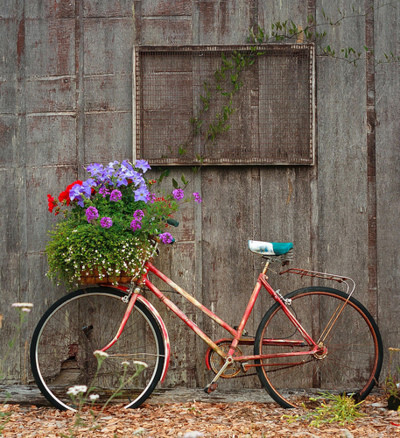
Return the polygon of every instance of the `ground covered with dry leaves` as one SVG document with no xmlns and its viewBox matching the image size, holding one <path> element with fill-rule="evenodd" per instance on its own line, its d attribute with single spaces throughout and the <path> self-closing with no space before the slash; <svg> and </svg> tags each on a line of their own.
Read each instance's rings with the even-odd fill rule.
<svg viewBox="0 0 400 438">
<path fill-rule="evenodd" d="M 113 406 L 100 414 L 96 411 L 91 414 L 87 411 L 82 414 L 82 424 L 76 425 L 77 416 L 72 412 L 63 412 L 47 407 L 8 405 L 1 406 L 0 411 L 11 413 L 3 432 L 4 437 L 36 437 L 40 438 L 67 437 L 159 437 L 182 437 L 189 438 L 212 437 L 331 437 L 357 438 L 400 437 L 400 413 L 387 410 L 385 401 L 381 396 L 368 397 L 359 410 L 365 415 L 354 422 L 342 425 L 335 423 L 321 425 L 319 428 L 312 427 L 306 419 L 290 421 L 284 416 L 305 415 L 303 410 L 284 410 L 274 403 L 238 402 L 232 404 L 195 402 L 183 403 L 169 403 L 161 405 L 144 404 L 140 409 L 126 410 Z M 97 419 L 93 421 L 93 415 L 98 415 Z"/>
</svg>

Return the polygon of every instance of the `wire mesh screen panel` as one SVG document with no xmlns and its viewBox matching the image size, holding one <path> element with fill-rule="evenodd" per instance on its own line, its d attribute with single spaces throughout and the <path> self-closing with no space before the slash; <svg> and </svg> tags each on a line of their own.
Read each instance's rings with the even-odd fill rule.
<svg viewBox="0 0 400 438">
<path fill-rule="evenodd" d="M 144 158 L 154 165 L 232 164 L 300 164 L 313 165 L 314 135 L 314 54 L 313 45 L 279 45 L 259 46 L 252 49 L 248 46 L 234 46 L 137 47 L 135 52 L 136 104 L 136 152 L 138 158 Z"/>
</svg>

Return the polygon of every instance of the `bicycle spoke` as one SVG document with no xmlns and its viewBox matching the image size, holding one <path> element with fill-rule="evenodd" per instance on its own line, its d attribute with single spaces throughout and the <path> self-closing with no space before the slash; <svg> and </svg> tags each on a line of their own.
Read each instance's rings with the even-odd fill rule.
<svg viewBox="0 0 400 438">
<path fill-rule="evenodd" d="M 95 351 L 103 348 L 115 337 L 127 305 L 121 301 L 122 292 L 108 288 L 93 288 L 88 291 L 80 291 L 74 292 L 61 299 L 46 312 L 35 330 L 31 346 L 31 361 L 33 374 L 39 387 L 50 402 L 60 409 L 75 409 L 67 393 L 69 387 L 77 385 L 86 385 L 98 394 L 100 403 L 104 403 L 115 391 L 121 392 L 117 399 L 128 407 L 139 406 L 151 393 L 160 378 L 165 358 L 162 334 L 154 316 L 141 302 L 137 302 L 119 339 L 107 351 L 107 356 L 98 370 L 98 359 L 93 355 Z M 137 368 L 144 361 L 147 365 L 138 376 Z"/>
<path fill-rule="evenodd" d="M 294 356 L 274 357 L 257 361 L 263 366 L 256 368 L 259 378 L 272 397 L 284 407 L 294 407 L 298 402 L 292 389 L 314 389 L 353 392 L 357 392 L 361 398 L 366 397 L 376 382 L 382 365 L 382 344 L 379 332 L 373 319 L 362 305 L 352 297 L 350 298 L 345 293 L 329 288 L 310 287 L 291 293 L 286 297 L 291 299 L 291 310 L 307 333 L 314 339 L 319 339 L 319 350 L 309 355 L 307 360 L 300 361 Z M 278 304 L 274 305 L 265 315 L 258 329 L 255 342 L 255 354 L 269 355 L 287 353 L 298 353 L 307 348 L 295 343 L 289 346 L 278 342 L 268 344 L 264 339 L 298 339 L 299 333 L 293 331 L 293 325 Z"/>
</svg>

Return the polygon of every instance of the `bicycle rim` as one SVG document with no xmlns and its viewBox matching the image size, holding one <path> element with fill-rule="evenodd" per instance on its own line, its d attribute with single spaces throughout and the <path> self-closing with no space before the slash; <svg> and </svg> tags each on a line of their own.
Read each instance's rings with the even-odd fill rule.
<svg viewBox="0 0 400 438">
<path fill-rule="evenodd" d="M 357 400 L 363 400 L 378 381 L 383 359 L 383 349 L 378 327 L 369 313 L 361 303 L 351 297 L 344 308 L 342 307 L 349 295 L 335 289 L 318 287 L 310 287 L 295 291 L 284 297 L 292 300 L 290 310 L 315 342 L 320 341 L 322 348 L 318 354 L 264 359 L 255 362 L 263 365 L 256 368 L 261 382 L 272 398 L 284 407 L 295 407 L 303 403 L 310 404 L 310 395 L 325 392 L 351 395 Z M 304 340 L 284 313 L 281 306 L 276 302 L 266 313 L 257 331 L 255 342 L 255 354 L 271 354 L 301 352 L 311 349 L 305 342 L 303 346 L 288 345 L 289 341 Z M 334 311 L 343 308 L 342 312 L 326 335 L 323 334 Z M 272 345 L 267 339 L 280 339 L 286 341 L 279 345 Z"/>
<path fill-rule="evenodd" d="M 94 401 L 86 396 L 86 403 L 103 405 L 112 397 L 113 402 L 122 403 L 126 408 L 139 406 L 149 396 L 160 379 L 165 358 L 162 334 L 155 318 L 143 302 L 137 301 L 120 338 L 107 352 L 108 356 L 104 360 L 98 370 L 98 360 L 93 353 L 107 345 L 115 337 L 127 306 L 121 299 L 125 294 L 117 289 L 99 287 L 77 291 L 65 296 L 48 309 L 36 327 L 31 344 L 31 365 L 33 374 L 37 384 L 44 395 L 56 408 L 76 410 L 77 402 L 66 392 L 72 387 L 79 385 L 86 385 L 91 396 L 100 396 Z M 144 362 L 148 366 L 143 369 L 139 362 Z"/>
</svg>

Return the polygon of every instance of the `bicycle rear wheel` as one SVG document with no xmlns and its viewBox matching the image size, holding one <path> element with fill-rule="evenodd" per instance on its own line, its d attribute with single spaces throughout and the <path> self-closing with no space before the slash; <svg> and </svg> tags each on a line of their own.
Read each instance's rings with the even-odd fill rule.
<svg viewBox="0 0 400 438">
<path fill-rule="evenodd" d="M 321 344 L 321 352 L 317 354 L 270 358 L 256 361 L 260 365 L 256 368 L 261 383 L 275 401 L 285 408 L 295 407 L 304 402 L 308 404 L 310 393 L 317 392 L 351 393 L 357 401 L 365 398 L 378 380 L 382 364 L 383 354 L 382 342 L 378 327 L 370 314 L 360 302 L 351 297 L 326 337 L 323 333 L 335 310 L 342 308 L 348 297 L 343 291 L 322 287 L 309 287 L 292 292 L 285 297 L 292 300 L 289 309 L 314 341 Z M 301 352 L 310 350 L 308 344 L 289 346 L 289 341 L 303 340 L 302 336 L 284 313 L 280 304 L 276 303 L 267 311 L 258 328 L 255 340 L 254 351 L 256 355 Z M 272 343 L 271 339 L 282 340 L 280 345 L 276 342 Z"/>
<path fill-rule="evenodd" d="M 35 329 L 31 343 L 31 368 L 38 387 L 46 398 L 56 407 L 62 410 L 68 409 L 75 410 L 76 404 L 67 393 L 68 389 L 76 385 L 84 385 L 90 388 L 90 394 L 99 396 L 95 403 L 104 404 L 112 396 L 117 395 L 113 401 L 123 403 L 125 408 L 137 407 L 147 399 L 157 384 L 161 376 L 165 359 L 163 336 L 156 319 L 146 305 L 138 299 L 119 340 L 107 352 L 107 356 L 98 370 L 98 361 L 93 353 L 107 345 L 115 336 L 128 305 L 120 299 L 127 294 L 116 289 L 104 287 L 95 287 L 73 292 L 65 296 L 52 305 L 43 316 Z M 139 367 L 142 368 L 138 362 L 144 362 L 147 366 L 138 376 L 134 377 Z"/>
</svg>

